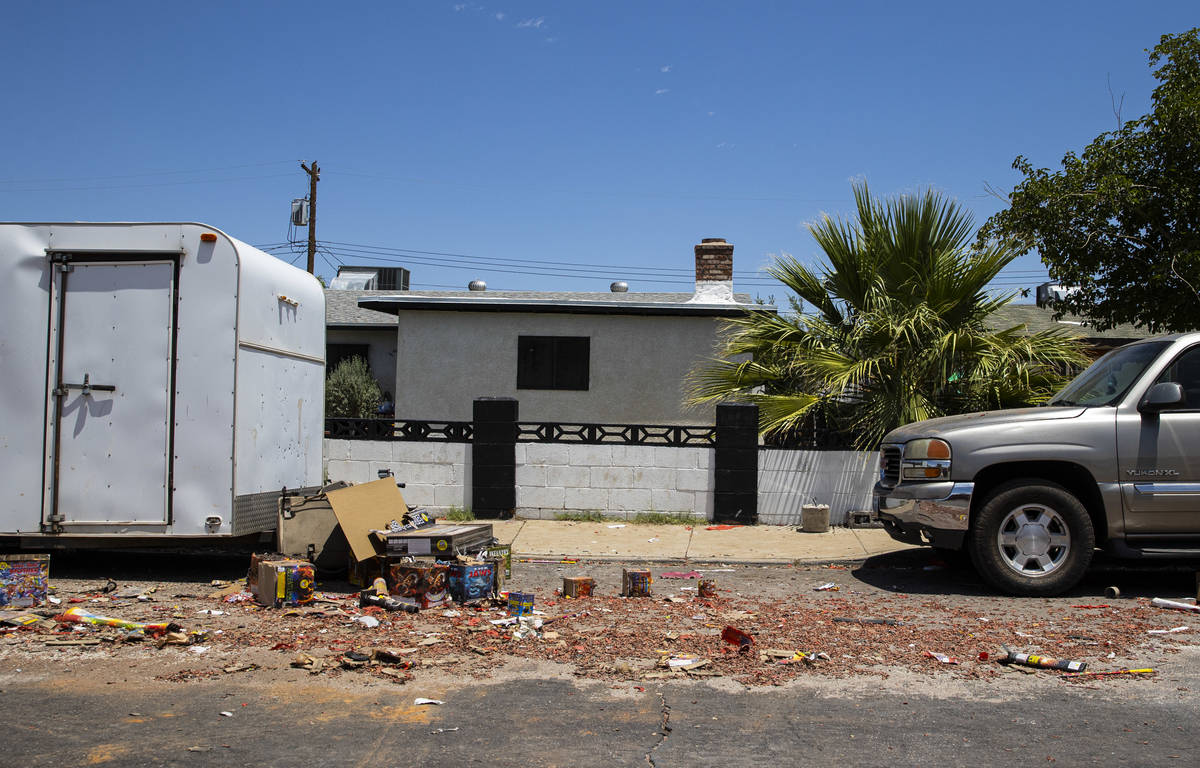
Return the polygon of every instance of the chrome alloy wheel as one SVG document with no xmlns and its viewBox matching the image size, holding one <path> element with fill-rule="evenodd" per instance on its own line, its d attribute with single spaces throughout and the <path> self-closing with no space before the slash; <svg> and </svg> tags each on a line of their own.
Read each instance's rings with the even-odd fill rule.
<svg viewBox="0 0 1200 768">
<path fill-rule="evenodd" d="M 1016 573 L 1028 577 L 1041 577 L 1056 571 L 1066 561 L 1071 545 L 1070 531 L 1063 517 L 1049 507 L 1039 504 L 1024 504 L 1008 513 L 1000 525 L 996 541 L 1003 562 Z"/>
</svg>

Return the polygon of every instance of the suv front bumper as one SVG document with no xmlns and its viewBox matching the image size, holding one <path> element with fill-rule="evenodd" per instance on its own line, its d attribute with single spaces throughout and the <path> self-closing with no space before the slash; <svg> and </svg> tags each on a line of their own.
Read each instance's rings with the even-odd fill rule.
<svg viewBox="0 0 1200 768">
<path fill-rule="evenodd" d="M 934 482 L 930 483 L 908 483 L 889 488 L 878 483 L 874 489 L 874 505 L 877 516 L 891 537 L 903 542 L 913 544 L 930 544 L 936 547 L 961 550 L 968 525 L 970 504 L 974 484 L 970 482 Z"/>
</svg>

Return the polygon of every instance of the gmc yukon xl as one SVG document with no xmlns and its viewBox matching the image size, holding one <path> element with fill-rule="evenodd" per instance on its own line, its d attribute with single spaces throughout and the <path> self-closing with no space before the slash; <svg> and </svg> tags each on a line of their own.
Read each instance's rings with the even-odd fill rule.
<svg viewBox="0 0 1200 768">
<path fill-rule="evenodd" d="M 1043 406 L 937 418 L 907 425 L 888 433 L 881 446 L 880 477 L 874 491 L 877 515 L 891 536 L 905 542 L 967 552 L 982 577 L 999 590 L 1013 594 L 1054 595 L 1071 588 L 1082 578 L 1098 546 L 1120 557 L 1200 557 L 1200 332 L 1150 338 L 1115 349 L 1096 361 Z"/>
</svg>

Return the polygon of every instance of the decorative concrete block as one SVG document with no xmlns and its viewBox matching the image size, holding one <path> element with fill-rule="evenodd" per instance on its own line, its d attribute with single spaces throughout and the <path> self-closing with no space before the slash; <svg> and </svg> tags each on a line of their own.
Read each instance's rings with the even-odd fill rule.
<svg viewBox="0 0 1200 768">
<path fill-rule="evenodd" d="M 347 460 L 350 458 L 349 451 L 351 441 L 334 439 L 324 439 L 323 444 L 324 458 L 327 460 Z"/>
<path fill-rule="evenodd" d="M 568 463 L 573 466 L 605 467 L 612 466 L 612 446 L 604 445 L 568 445 Z"/>
<path fill-rule="evenodd" d="M 629 467 L 599 467 L 593 466 L 590 470 L 590 485 L 596 488 L 625 489 L 634 488 L 634 469 Z"/>
<path fill-rule="evenodd" d="M 547 509 L 564 509 L 565 492 L 563 488 L 553 488 L 517 486 L 517 508 L 533 507 Z"/>
<path fill-rule="evenodd" d="M 612 466 L 625 466 L 638 467 L 655 466 L 655 448 L 651 446 L 612 446 Z"/>
<path fill-rule="evenodd" d="M 587 467 L 559 466 L 548 466 L 545 468 L 546 474 L 545 483 L 549 486 L 555 486 L 571 488 L 586 488 L 590 483 L 591 470 Z"/>
<path fill-rule="evenodd" d="M 652 505 L 652 495 L 649 489 L 640 489 L 617 488 L 610 491 L 610 507 L 615 510 L 623 510 L 633 512 L 649 512 Z"/>
<path fill-rule="evenodd" d="M 387 441 L 356 440 L 350 442 L 349 459 L 356 461 L 392 461 L 392 443 Z"/>
<path fill-rule="evenodd" d="M 696 494 L 665 489 L 652 489 L 651 494 L 651 507 L 654 511 L 663 512 L 693 512 L 695 503 L 694 496 Z"/>
<path fill-rule="evenodd" d="M 675 474 L 675 488 L 680 491 L 712 491 L 712 479 L 709 471 L 700 469 L 676 469 Z"/>
<path fill-rule="evenodd" d="M 526 445 L 526 456 L 524 463 L 530 464 L 553 465 L 568 465 L 570 461 L 568 446 L 561 444 L 547 444 L 531 443 Z"/>
<path fill-rule="evenodd" d="M 548 485 L 547 480 L 547 469 L 544 465 L 534 464 L 523 464 L 516 467 L 515 473 L 516 483 L 518 487 L 525 487 L 529 486 L 540 487 L 544 487 Z M 556 483 L 550 483 L 553 485 L 561 485 Z"/>
<path fill-rule="evenodd" d="M 677 469 L 673 468 L 643 467 L 633 468 L 633 488 L 660 489 L 675 489 Z"/>
<path fill-rule="evenodd" d="M 363 483 L 377 478 L 371 477 L 371 468 L 369 462 L 355 461 L 329 461 L 325 472 L 331 481 L 345 481 L 355 483 Z"/>
<path fill-rule="evenodd" d="M 609 509 L 610 501 L 610 491 L 603 489 L 566 487 L 564 491 L 564 509 L 587 511 L 595 510 L 600 511 L 605 511 Z"/>
</svg>

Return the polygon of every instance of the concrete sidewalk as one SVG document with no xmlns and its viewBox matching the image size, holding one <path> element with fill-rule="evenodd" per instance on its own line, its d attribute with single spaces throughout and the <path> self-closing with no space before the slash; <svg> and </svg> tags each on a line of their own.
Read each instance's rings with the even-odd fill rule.
<svg viewBox="0 0 1200 768">
<path fill-rule="evenodd" d="M 512 544 L 514 556 L 552 559 L 575 558 L 632 561 L 674 561 L 702 563 L 816 563 L 862 560 L 871 556 L 913 548 L 891 538 L 881 529 L 832 528 L 829 532 L 818 534 L 799 532 L 795 526 L 750 526 L 710 531 L 711 524 L 703 521 L 694 526 L 636 524 L 622 521 L 586 522 L 516 519 L 492 522 L 495 535 L 502 543 Z"/>
</svg>

